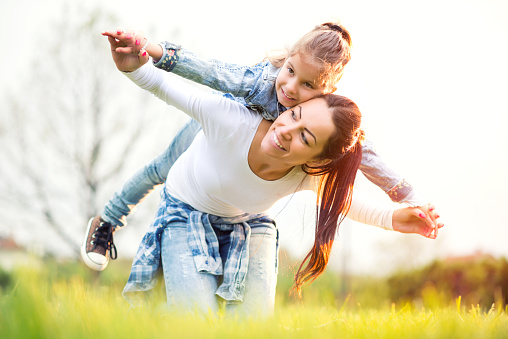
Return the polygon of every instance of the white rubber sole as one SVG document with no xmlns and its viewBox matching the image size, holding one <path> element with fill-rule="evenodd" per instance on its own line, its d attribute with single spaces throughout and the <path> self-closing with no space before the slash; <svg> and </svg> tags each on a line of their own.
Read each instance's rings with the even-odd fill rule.
<svg viewBox="0 0 508 339">
<path fill-rule="evenodd" d="M 97 271 L 101 271 L 105 269 L 109 263 L 109 259 L 102 255 L 95 253 L 87 253 L 86 250 L 87 240 L 90 228 L 92 224 L 93 218 L 91 218 L 88 224 L 86 231 L 84 240 L 81 247 L 81 256 L 85 264 L 90 268 Z"/>
</svg>

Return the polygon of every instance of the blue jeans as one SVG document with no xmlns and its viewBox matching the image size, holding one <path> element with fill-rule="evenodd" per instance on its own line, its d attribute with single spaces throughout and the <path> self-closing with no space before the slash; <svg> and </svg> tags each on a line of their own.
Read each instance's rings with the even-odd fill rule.
<svg viewBox="0 0 508 339">
<path fill-rule="evenodd" d="M 196 270 L 192 253 L 187 240 L 187 223 L 174 223 L 164 230 L 161 240 L 161 255 L 168 305 L 171 310 L 196 312 L 200 314 L 216 313 L 224 301 L 214 294 L 221 283 L 222 277 L 206 273 L 201 273 Z M 251 234 L 249 246 L 250 254 L 248 270 L 246 275 L 244 301 L 240 303 L 226 303 L 225 307 L 227 315 L 238 316 L 243 318 L 254 317 L 265 317 L 273 314 L 277 276 L 277 230 L 273 225 L 261 224 L 253 224 L 251 228 Z M 220 229 L 213 226 L 219 242 L 219 249 L 223 265 L 227 261 L 229 246 L 229 235 L 232 229 L 229 225 L 220 225 Z"/>
<path fill-rule="evenodd" d="M 114 225 L 118 228 L 126 225 L 126 218 L 145 197 L 153 191 L 155 187 L 164 183 L 170 169 L 183 152 L 188 148 L 201 128 L 197 121 L 191 119 L 180 130 L 165 151 L 164 151 L 143 168 L 134 174 L 124 185 L 120 190 L 115 193 L 110 201 L 109 200 L 101 214 L 102 219 Z"/>
</svg>

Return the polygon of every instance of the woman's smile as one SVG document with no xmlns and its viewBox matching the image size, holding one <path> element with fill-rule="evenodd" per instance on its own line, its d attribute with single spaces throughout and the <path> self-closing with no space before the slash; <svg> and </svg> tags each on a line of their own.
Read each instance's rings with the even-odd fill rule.
<svg viewBox="0 0 508 339">
<path fill-rule="evenodd" d="M 260 147 L 264 158 L 268 163 L 274 160 L 274 167 L 281 166 L 282 163 L 289 168 L 315 160 L 322 152 L 329 139 L 335 131 L 335 126 L 332 120 L 332 116 L 325 100 L 321 98 L 309 100 L 282 113 L 264 133 Z M 272 158 L 272 160 L 266 160 L 268 158 Z"/>
<path fill-rule="evenodd" d="M 276 134 L 275 129 L 273 132 L 273 140 L 276 145 L 277 146 L 282 150 L 287 151 L 282 145 L 279 140 Z"/>
</svg>

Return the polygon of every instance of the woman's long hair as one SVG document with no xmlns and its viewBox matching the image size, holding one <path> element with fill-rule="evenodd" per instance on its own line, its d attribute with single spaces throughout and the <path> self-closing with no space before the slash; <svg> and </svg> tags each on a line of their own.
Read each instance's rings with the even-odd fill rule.
<svg viewBox="0 0 508 339">
<path fill-rule="evenodd" d="M 337 132 L 332 136 L 319 158 L 332 160 L 320 166 L 312 167 L 304 164 L 303 169 L 307 174 L 320 176 L 320 181 L 318 193 L 315 238 L 314 245 L 302 262 L 295 276 L 294 288 L 300 295 L 302 283 L 312 282 L 323 272 L 327 265 L 330 253 L 339 225 L 349 210 L 355 178 L 362 158 L 362 143 L 364 132 L 360 129 L 361 121 L 361 114 L 356 104 L 348 98 L 332 94 L 317 97 L 325 99 L 332 114 L 332 119 Z"/>
</svg>

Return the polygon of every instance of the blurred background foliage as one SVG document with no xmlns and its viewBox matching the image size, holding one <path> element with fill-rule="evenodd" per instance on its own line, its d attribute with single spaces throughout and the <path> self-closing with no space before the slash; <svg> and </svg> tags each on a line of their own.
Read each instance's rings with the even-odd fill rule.
<svg viewBox="0 0 508 339">
<path fill-rule="evenodd" d="M 387 308 L 393 303 L 400 305 L 409 304 L 426 307 L 446 307 L 453 306 L 459 296 L 463 306 L 479 305 L 487 309 L 494 303 L 503 307 L 508 304 L 508 262 L 505 258 L 497 259 L 482 255 L 436 261 L 419 269 L 407 271 L 401 271 L 385 277 L 353 276 L 345 276 L 333 270 L 328 270 L 313 283 L 303 287 L 301 300 L 291 292 L 294 274 L 300 262 L 283 252 L 279 270 L 276 301 L 279 306 L 288 306 L 297 304 L 318 305 L 339 309 L 344 308 Z M 104 272 L 97 272 L 90 270 L 81 261 L 63 260 L 48 255 L 39 261 L 34 261 L 31 266 L 39 271 L 40 283 L 50 285 L 65 281 L 80 280 L 94 288 L 106 289 L 119 297 L 129 275 L 131 260 L 117 260 L 112 262 Z M 6 294 L 16 286 L 22 274 L 28 266 L 21 266 L 13 269 L 0 268 L 0 288 Z M 164 285 L 159 281 L 159 288 Z"/>
</svg>

